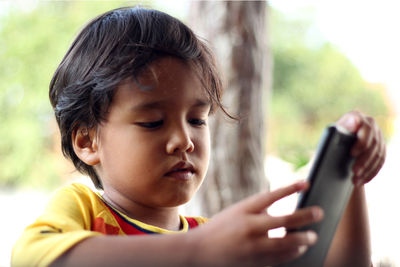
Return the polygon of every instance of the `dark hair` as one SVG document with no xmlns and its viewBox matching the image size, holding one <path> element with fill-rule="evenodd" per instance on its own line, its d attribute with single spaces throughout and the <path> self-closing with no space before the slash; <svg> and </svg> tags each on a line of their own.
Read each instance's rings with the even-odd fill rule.
<svg viewBox="0 0 400 267">
<path fill-rule="evenodd" d="M 114 94 L 114 90 L 120 82 L 130 77 L 136 77 L 144 68 L 157 59 L 167 56 L 173 56 L 183 60 L 195 68 L 209 97 L 213 107 L 217 106 L 225 112 L 221 103 L 222 86 L 213 55 L 205 43 L 198 38 L 187 26 L 177 19 L 159 11 L 136 7 L 114 9 L 97 17 L 88 23 L 77 36 L 55 72 L 50 84 L 49 96 L 61 134 L 61 142 L 63 154 L 71 159 L 77 170 L 90 176 L 96 188 L 102 188 L 102 183 L 93 167 L 86 164 L 79 159 L 73 150 L 72 135 L 80 126 L 91 128 L 104 121 Z"/>
</svg>

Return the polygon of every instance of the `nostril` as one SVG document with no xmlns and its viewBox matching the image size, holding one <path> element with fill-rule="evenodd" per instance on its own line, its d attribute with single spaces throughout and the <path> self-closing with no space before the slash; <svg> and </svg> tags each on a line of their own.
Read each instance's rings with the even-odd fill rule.
<svg viewBox="0 0 400 267">
<path fill-rule="evenodd" d="M 189 153 L 193 151 L 194 149 L 194 143 L 191 137 L 191 133 L 189 129 L 183 124 L 173 124 L 168 130 L 168 134 L 169 138 L 166 145 L 166 149 L 168 154 L 183 152 Z"/>
<path fill-rule="evenodd" d="M 194 144 L 190 138 L 174 138 L 170 140 L 169 140 L 166 146 L 167 153 L 170 154 L 180 152 L 187 152 L 189 153 L 194 151 Z"/>
<path fill-rule="evenodd" d="M 188 152 L 193 152 L 194 150 L 194 145 L 192 141 L 190 140 L 188 148 L 185 150 Z"/>
</svg>

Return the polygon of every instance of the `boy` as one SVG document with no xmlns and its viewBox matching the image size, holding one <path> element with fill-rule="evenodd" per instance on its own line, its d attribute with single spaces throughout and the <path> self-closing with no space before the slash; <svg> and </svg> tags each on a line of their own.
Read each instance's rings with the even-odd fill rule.
<svg viewBox="0 0 400 267">
<path fill-rule="evenodd" d="M 59 189 L 38 221 L 28 227 L 14 248 L 12 261 L 15 266 L 39 265 L 68 266 L 260 266 L 279 264 L 298 257 L 317 241 L 317 235 L 312 232 L 291 233 L 281 238 L 267 238 L 268 230 L 280 227 L 298 227 L 322 220 L 323 212 L 318 206 L 298 211 L 286 216 L 271 217 L 264 211 L 274 202 L 296 192 L 307 189 L 308 183 L 300 182 L 269 193 L 262 193 L 252 196 L 225 210 L 209 221 L 201 217 L 183 217 L 178 214 L 178 207 L 191 199 L 203 181 L 208 166 L 210 147 L 208 116 L 218 108 L 224 110 L 221 103 L 222 88 L 212 54 L 206 46 L 181 22 L 161 12 L 138 8 L 121 8 L 106 13 L 96 18 L 85 27 L 77 37 L 56 71 L 50 86 L 50 97 L 61 133 L 63 151 L 80 171 L 90 176 L 96 187 L 104 191 L 98 195 L 83 185 L 75 184 Z M 359 137 L 351 153 L 358 158 L 354 166 L 356 188 L 341 222 L 328 256 L 327 265 L 338 266 L 365 266 L 370 262 L 367 218 L 363 185 L 374 177 L 384 162 L 385 148 L 381 133 L 372 119 L 357 112 L 351 112 L 337 122 Z M 346 253 L 340 252 L 346 244 Z"/>
</svg>

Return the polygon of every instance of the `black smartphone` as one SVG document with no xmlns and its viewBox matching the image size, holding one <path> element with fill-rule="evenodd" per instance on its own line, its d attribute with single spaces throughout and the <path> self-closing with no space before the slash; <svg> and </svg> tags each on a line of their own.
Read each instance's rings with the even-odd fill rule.
<svg viewBox="0 0 400 267">
<path fill-rule="evenodd" d="M 353 189 L 352 176 L 352 166 L 355 159 L 350 155 L 350 151 L 356 140 L 356 136 L 345 129 L 334 125 L 329 125 L 325 130 L 320 140 L 317 151 L 308 179 L 310 186 L 309 190 L 300 193 L 297 205 L 297 209 L 313 206 L 320 206 L 324 211 L 324 219 L 320 222 L 297 229 L 289 229 L 288 232 L 297 231 L 314 230 L 318 235 L 318 240 L 316 244 L 309 247 L 305 254 L 293 261 L 279 266 L 292 267 L 297 266 L 318 267 L 323 266 L 325 259 L 338 224 L 349 199 Z"/>
</svg>

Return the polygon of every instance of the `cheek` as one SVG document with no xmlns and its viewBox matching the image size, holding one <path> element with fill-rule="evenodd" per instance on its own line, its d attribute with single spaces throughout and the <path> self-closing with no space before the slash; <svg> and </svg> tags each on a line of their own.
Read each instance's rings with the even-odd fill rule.
<svg viewBox="0 0 400 267">
<path fill-rule="evenodd" d="M 128 127 L 127 128 L 105 132 L 100 144 L 101 158 L 101 162 L 106 172 L 111 172 L 115 175 L 122 175 L 126 172 L 130 172 L 135 171 L 135 172 L 146 171 L 146 169 L 150 169 L 148 160 L 151 159 L 151 151 L 154 151 L 156 145 L 154 140 L 148 140 Z"/>
<path fill-rule="evenodd" d="M 210 157 L 211 149 L 211 145 L 209 131 L 208 132 L 205 144 L 206 149 L 206 153 L 207 163 L 208 164 Z"/>
<path fill-rule="evenodd" d="M 196 138 L 198 138 L 197 143 L 198 141 L 198 148 L 202 163 L 205 165 L 205 169 L 207 169 L 209 164 L 211 147 L 210 140 L 210 136 L 209 131 L 207 128 L 201 135 Z"/>
</svg>

